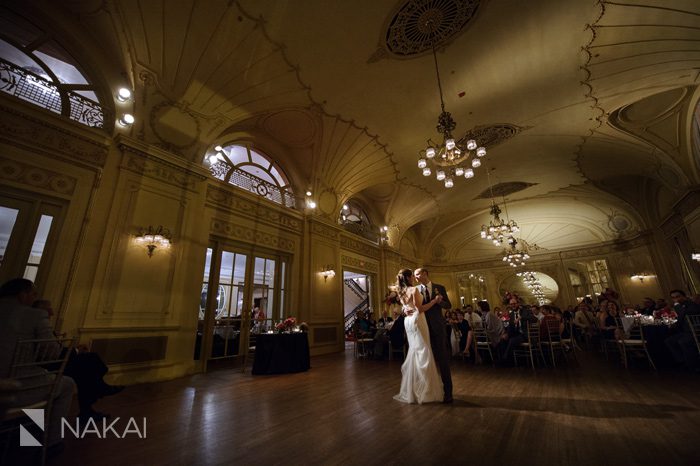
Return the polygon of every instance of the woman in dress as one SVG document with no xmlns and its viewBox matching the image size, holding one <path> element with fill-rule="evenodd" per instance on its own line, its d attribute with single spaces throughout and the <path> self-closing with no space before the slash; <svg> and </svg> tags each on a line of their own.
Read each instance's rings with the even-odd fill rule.
<svg viewBox="0 0 700 466">
<path fill-rule="evenodd" d="M 441 300 L 437 297 L 424 305 L 420 291 L 414 286 L 414 278 L 413 271 L 409 269 L 403 269 L 398 273 L 396 289 L 406 315 L 404 324 L 409 346 L 408 352 L 401 369 L 402 377 L 400 393 L 393 398 L 404 403 L 416 403 L 420 404 L 428 402 L 443 401 L 443 385 L 431 349 L 429 331 L 424 313 Z"/>
</svg>

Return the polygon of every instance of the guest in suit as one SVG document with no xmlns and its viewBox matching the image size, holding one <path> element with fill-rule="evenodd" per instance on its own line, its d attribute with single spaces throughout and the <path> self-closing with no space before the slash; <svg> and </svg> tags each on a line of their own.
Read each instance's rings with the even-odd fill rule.
<svg viewBox="0 0 700 466">
<path fill-rule="evenodd" d="M 65 367 L 64 374 L 72 378 L 77 386 L 80 411 L 79 417 L 86 422 L 89 417 L 97 421 L 110 416 L 94 410 L 92 406 L 99 398 L 116 394 L 123 390 L 125 386 L 107 384 L 103 379 L 109 369 L 98 354 L 90 351 L 84 345 L 73 349 Z M 42 299 L 34 302 L 32 308 L 45 310 L 50 318 L 53 314 L 53 309 L 50 301 Z"/>
<path fill-rule="evenodd" d="M 700 306 L 688 298 L 683 290 L 671 290 L 670 295 L 675 304 L 674 307 L 677 313 L 678 317 L 675 327 L 677 333 L 666 338 L 665 343 L 668 348 L 677 362 L 685 364 L 686 368 L 693 371 L 700 372 L 700 365 L 698 359 L 698 351 L 689 325 L 686 316 L 691 315 L 700 315 Z"/>
<path fill-rule="evenodd" d="M 417 268 L 414 273 L 417 280 L 420 283 L 419 290 L 423 297 L 423 304 L 427 303 L 436 297 L 441 297 L 435 305 L 425 312 L 425 316 L 429 327 L 431 345 L 435 360 L 440 370 L 444 391 L 443 403 L 452 403 L 453 399 L 452 392 L 452 383 L 450 367 L 450 355 L 448 351 L 445 321 L 443 314 L 443 309 L 451 309 L 451 305 L 444 286 L 434 283 L 430 279 L 428 270 L 424 268 Z"/>
<path fill-rule="evenodd" d="M 0 287 L 0 377 L 8 377 L 11 367 L 17 342 L 21 340 L 40 339 L 55 339 L 46 310 L 31 308 L 32 303 L 37 299 L 37 293 L 32 281 L 20 277 L 7 282 Z M 61 418 L 68 416 L 75 384 L 70 377 L 64 376 L 60 381 L 49 419 L 48 448 L 48 455 L 62 450 L 62 443 L 60 433 Z M 47 389 L 22 392 L 13 405 L 18 406 L 26 406 L 40 401 L 48 395 Z"/>
<path fill-rule="evenodd" d="M 514 350 L 522 343 L 527 341 L 527 327 L 528 323 L 533 324 L 539 324 L 538 318 L 533 315 L 528 306 L 521 306 L 517 297 L 511 295 L 508 306 L 510 311 L 509 316 L 509 324 L 506 329 L 508 337 L 507 342 L 503 356 L 503 362 L 507 364 L 511 363 Z"/>
</svg>

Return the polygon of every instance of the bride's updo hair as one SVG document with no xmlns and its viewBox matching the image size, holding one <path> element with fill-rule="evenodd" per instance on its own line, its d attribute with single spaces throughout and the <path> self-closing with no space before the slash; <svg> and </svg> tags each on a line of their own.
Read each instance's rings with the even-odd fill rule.
<svg viewBox="0 0 700 466">
<path fill-rule="evenodd" d="M 398 294 L 401 298 L 406 298 L 406 291 L 409 286 L 412 286 L 412 282 L 413 272 L 411 269 L 401 269 L 397 276 L 397 284 L 396 286 Z"/>
</svg>

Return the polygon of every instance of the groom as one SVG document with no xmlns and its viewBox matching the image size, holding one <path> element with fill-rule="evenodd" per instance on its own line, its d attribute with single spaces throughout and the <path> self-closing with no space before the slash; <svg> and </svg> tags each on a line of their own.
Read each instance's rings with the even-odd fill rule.
<svg viewBox="0 0 700 466">
<path fill-rule="evenodd" d="M 442 309 L 450 309 L 451 305 L 444 286 L 437 284 L 431 282 L 429 275 L 428 270 L 424 268 L 417 268 L 414 273 L 417 280 L 420 284 L 418 287 L 423 297 L 423 305 L 429 302 L 439 294 L 443 299 L 424 313 L 428 324 L 430 336 L 430 341 L 435 360 L 439 368 L 443 384 L 444 392 L 444 396 L 443 403 L 453 403 L 452 390 L 452 383 L 449 363 L 450 357 L 447 350 L 446 327 Z"/>
</svg>

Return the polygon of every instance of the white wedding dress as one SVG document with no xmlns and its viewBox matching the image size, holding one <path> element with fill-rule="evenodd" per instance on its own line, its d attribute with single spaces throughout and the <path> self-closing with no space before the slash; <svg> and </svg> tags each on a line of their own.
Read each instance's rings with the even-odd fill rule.
<svg viewBox="0 0 700 466">
<path fill-rule="evenodd" d="M 394 396 L 396 400 L 406 403 L 416 403 L 420 404 L 429 402 L 442 401 L 443 397 L 443 385 L 431 349 L 429 331 L 425 315 L 417 311 L 411 302 L 403 306 L 405 312 L 408 308 L 414 311 L 411 316 L 406 316 L 404 321 L 409 347 L 405 360 L 401 368 L 402 374 L 400 393 Z"/>
</svg>

